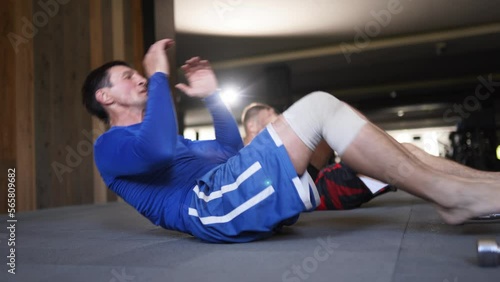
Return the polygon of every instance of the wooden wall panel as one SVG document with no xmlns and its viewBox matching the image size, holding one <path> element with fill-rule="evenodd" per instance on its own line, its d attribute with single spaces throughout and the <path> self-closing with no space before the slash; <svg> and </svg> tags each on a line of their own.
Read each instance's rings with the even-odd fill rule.
<svg viewBox="0 0 500 282">
<path fill-rule="evenodd" d="M 7 187 L 8 184 L 6 175 L 8 168 L 14 168 L 16 164 L 16 150 L 15 125 L 16 121 L 15 114 L 15 107 L 16 103 L 15 98 L 15 75 L 16 65 L 14 48 L 7 36 L 15 31 L 14 13 L 15 7 L 13 1 L 4 1 L 0 3 L 0 29 L 1 33 L 0 48 L 0 55 L 2 59 L 0 66 L 0 98 L 2 102 L 0 105 L 0 145 L 0 183 L 1 187 Z M 7 209 L 7 195 L 5 189 L 1 189 L 0 200 L 0 213 L 6 213 Z"/>
<path fill-rule="evenodd" d="M 61 65 L 62 55 L 62 49 L 57 40 L 50 40 L 57 34 L 62 36 L 62 19 L 60 15 L 56 15 L 47 26 L 39 30 L 38 36 L 34 39 L 34 46 L 36 53 L 34 62 L 35 66 L 34 74 L 35 78 L 35 120 L 36 152 L 37 182 L 37 208 L 44 208 L 51 207 L 52 203 L 52 192 L 57 192 L 57 187 L 53 187 L 52 178 L 53 175 L 59 176 L 61 180 L 65 179 L 65 171 L 63 168 L 67 167 L 64 160 L 64 147 L 60 151 L 61 158 L 53 158 L 53 151 L 62 146 L 59 143 L 54 141 L 52 137 L 57 126 L 53 122 L 57 117 L 53 116 L 58 114 L 55 108 L 60 107 L 60 102 L 53 98 L 57 91 L 61 91 L 61 86 L 54 72 Z"/>
<path fill-rule="evenodd" d="M 113 8 L 112 1 L 114 0 L 104 0 L 102 9 L 103 13 L 103 44 L 104 58 L 103 56 L 104 61 L 102 63 L 108 62 L 116 59 L 114 53 L 114 46 L 115 44 L 113 34 L 113 21 L 112 12 Z M 116 194 L 110 190 L 106 188 L 106 199 L 109 203 L 109 201 L 116 201 L 118 198 Z"/>
<path fill-rule="evenodd" d="M 111 12 L 112 28 L 113 50 L 113 60 L 125 60 L 125 41 L 124 18 L 124 0 L 111 0 Z"/>
<path fill-rule="evenodd" d="M 36 0 L 0 1 L 0 29 L 3 34 L 0 49 L 3 60 L 0 69 L 0 89 L 2 101 L 0 115 L 2 120 L 0 138 L 0 174 L 9 167 L 16 167 L 18 186 L 18 210 L 27 210 L 116 200 L 116 195 L 106 189 L 93 163 L 92 146 L 95 137 L 106 129 L 100 121 L 90 117 L 81 103 L 81 84 L 90 70 L 110 60 L 124 59 L 138 68 L 143 56 L 142 6 L 142 0 L 111 0 L 69 1 L 60 3 L 52 14 L 43 9 Z M 17 55 L 8 40 L 4 40 L 8 32 L 21 33 L 26 31 L 26 23 L 20 20 L 24 18 L 35 26 L 30 37 L 21 44 Z M 1 213 L 6 212 L 6 195 L 2 194 L 0 200 Z M 6 181 L 6 177 L 0 177 L 1 181 Z"/>
<path fill-rule="evenodd" d="M 103 28 L 103 63 L 110 61 L 114 59 L 113 44 L 113 35 L 112 12 L 112 0 L 102 0 L 102 6 Z"/>
<path fill-rule="evenodd" d="M 78 155 L 82 160 L 80 164 L 75 168 L 71 175 L 69 185 L 63 188 L 69 196 L 61 202 L 61 205 L 84 204 L 93 203 L 93 182 L 92 178 L 93 170 L 93 143 L 83 134 L 83 130 L 91 128 L 91 119 L 82 104 L 81 93 L 81 87 L 90 67 L 90 49 L 81 47 L 89 44 L 89 7 L 87 1 L 72 1 L 65 6 L 64 17 L 64 34 L 65 38 L 64 43 L 64 58 L 65 82 L 63 95 L 64 99 L 64 108 L 66 112 L 66 117 L 71 117 L 65 119 L 64 123 L 67 129 L 66 133 L 69 145 Z"/>
<path fill-rule="evenodd" d="M 144 73 L 142 63 L 145 52 L 144 49 L 144 38 L 143 27 L 144 27 L 143 23 L 142 8 L 141 0 L 131 0 L 131 13 L 130 17 L 132 38 L 133 54 L 133 65 L 140 73 Z"/>
<path fill-rule="evenodd" d="M 174 0 L 154 0 L 155 26 L 155 32 L 156 40 L 167 38 L 174 39 L 175 41 L 175 33 Z M 179 94 L 174 84 L 177 84 L 178 78 L 176 56 L 176 44 L 168 50 L 168 57 L 170 68 L 170 74 L 169 79 L 171 91 L 173 95 L 176 106 L 178 126 L 178 133 L 183 135 L 184 127 L 184 114 L 181 108 L 177 106 L 178 96 Z"/>
<path fill-rule="evenodd" d="M 123 6 L 123 19 L 122 24 L 123 32 L 124 60 L 134 68 L 135 68 L 134 61 L 133 62 L 134 56 L 134 45 L 132 41 L 133 37 L 133 31 L 131 18 L 132 14 L 131 7 L 132 9 L 131 0 L 123 0 L 122 8 Z"/>
<path fill-rule="evenodd" d="M 16 164 L 17 210 L 21 211 L 34 209 L 36 203 L 35 182 L 35 147 L 34 124 L 34 116 L 33 111 L 34 103 L 33 92 L 34 94 L 33 57 L 33 41 L 31 38 L 19 48 L 19 51 L 16 55 L 16 66 L 15 70 L 16 82 L 16 121 L 15 125 L 16 135 Z M 15 30 L 21 34 L 24 27 L 18 19 L 25 17 L 32 20 L 33 8 L 30 1 L 16 1 L 16 12 L 15 14 L 16 26 Z"/>
<path fill-rule="evenodd" d="M 103 44 L 104 40 L 103 35 L 103 19 L 102 15 L 103 5 L 101 0 L 89 0 L 89 10 L 90 20 L 89 24 L 90 42 L 90 68 L 93 69 L 98 67 L 104 63 L 104 48 Z M 93 168 L 93 179 L 94 203 L 105 203 L 107 200 L 107 188 L 94 163 Z M 93 145 L 98 135 L 103 131 L 104 126 L 98 118 L 92 116 L 92 130 L 89 131 L 92 138 L 92 143 Z"/>
<path fill-rule="evenodd" d="M 170 38 L 175 40 L 175 29 L 174 6 L 174 0 L 155 0 L 155 30 L 156 40 L 166 38 Z M 176 49 L 176 44 L 168 50 L 168 56 L 170 64 L 170 79 L 171 85 L 176 83 L 177 79 Z"/>
<path fill-rule="evenodd" d="M 33 209 L 36 199 L 34 180 L 34 155 L 33 116 L 32 112 L 33 104 L 33 70 L 33 44 L 32 39 L 36 31 L 27 27 L 25 22 L 30 22 L 32 11 L 31 1 L 1 1 L 0 6 L 2 17 L 0 24 L 0 28 L 2 32 L 1 51 L 2 55 L 1 78 L 1 95 L 2 103 L 1 114 L 2 122 L 1 135 L 0 178 L 2 187 L 7 187 L 7 168 L 15 168 L 16 176 L 16 211 Z M 6 213 L 6 189 L 1 189 L 0 202 L 1 209 L 0 213 Z"/>
<path fill-rule="evenodd" d="M 88 4 L 82 1 L 72 1 L 65 5 L 60 5 L 58 13 L 50 19 L 46 26 L 40 28 L 38 36 L 34 38 L 35 68 L 35 108 L 37 187 L 38 202 L 36 207 L 43 208 L 88 203 L 93 202 L 92 159 L 90 141 L 84 136 L 82 130 L 91 128 L 91 121 L 82 105 L 80 92 L 81 84 L 88 71 L 90 62 L 89 49 L 80 47 L 87 45 L 89 41 L 89 13 Z"/>
<path fill-rule="evenodd" d="M 16 211 L 33 209 L 36 199 L 34 180 L 35 171 L 34 167 L 33 104 L 33 55 L 33 44 L 32 39 L 36 34 L 36 30 L 27 27 L 32 15 L 32 1 L 1 1 L 0 6 L 1 13 L 0 26 L 2 38 L 0 50 L 2 57 L 2 64 L 0 68 L 2 109 L 0 114 L 2 122 L 0 145 L 1 149 L 0 163 L 1 183 L 2 187 L 7 187 L 7 168 L 16 168 Z M 6 189 L 1 189 L 0 201 L 1 213 L 6 213 Z"/>
</svg>

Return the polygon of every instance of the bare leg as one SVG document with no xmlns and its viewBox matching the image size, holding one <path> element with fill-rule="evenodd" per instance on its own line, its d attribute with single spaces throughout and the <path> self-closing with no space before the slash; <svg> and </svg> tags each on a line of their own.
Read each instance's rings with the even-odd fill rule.
<svg viewBox="0 0 500 282">
<path fill-rule="evenodd" d="M 302 175 L 306 170 L 313 153 L 302 141 L 295 133 L 288 124 L 284 117 L 281 114 L 276 121 L 272 123 L 273 126 L 283 143 L 293 164 L 297 174 Z"/>
<path fill-rule="evenodd" d="M 403 190 L 415 195 L 431 201 L 439 205 L 439 212 L 446 222 L 453 224 L 461 223 L 469 218 L 486 214 L 500 212 L 500 183 L 486 182 L 479 179 L 472 180 L 442 173 L 432 169 L 416 158 L 403 146 L 383 131 L 371 123 L 366 123 L 353 141 L 347 148 L 343 154 L 343 160 L 353 168 L 361 173 L 391 184 L 395 184 Z M 282 116 L 272 124 L 282 140 L 298 174 L 304 173 L 311 156 L 312 152 L 295 133 Z M 475 189 L 469 189 L 472 185 Z"/>
<path fill-rule="evenodd" d="M 500 172 L 492 172 L 482 171 L 470 168 L 455 162 L 442 158 L 430 155 L 423 150 L 416 146 L 410 143 L 402 143 L 403 147 L 409 152 L 416 157 L 422 162 L 429 166 L 433 169 L 448 174 L 468 178 L 476 178 L 489 179 L 493 180 L 500 181 Z M 351 107 L 351 109 L 357 113 L 363 119 L 367 120 L 369 119 L 356 109 Z M 392 139 L 393 143 L 398 142 Z M 383 130 L 376 128 L 381 131 Z"/>
<path fill-rule="evenodd" d="M 327 166 L 329 160 L 332 156 L 333 155 L 333 151 L 326 142 L 326 141 L 322 140 L 318 145 L 314 151 L 310 161 L 310 164 L 316 168 L 316 169 L 320 170 Z"/>
<path fill-rule="evenodd" d="M 438 210 L 446 222 L 453 224 L 461 223 L 469 218 L 500 211 L 500 183 L 491 181 L 484 181 L 480 179 L 467 179 L 443 173 L 431 168 L 416 158 L 401 145 L 369 122 L 359 133 L 355 140 L 344 153 L 343 160 L 354 168 L 363 173 L 391 184 L 395 184 L 403 190 L 415 195 L 432 201 L 440 206 Z M 470 189 L 473 185 L 474 189 Z"/>
<path fill-rule="evenodd" d="M 500 182 L 500 172 L 490 172 L 477 170 L 443 158 L 434 156 L 427 153 L 421 149 L 414 145 L 410 143 L 402 143 L 405 148 L 421 161 L 432 168 L 432 169 L 440 171 L 444 173 L 462 177 L 471 178 L 478 178 L 494 180 Z"/>
</svg>

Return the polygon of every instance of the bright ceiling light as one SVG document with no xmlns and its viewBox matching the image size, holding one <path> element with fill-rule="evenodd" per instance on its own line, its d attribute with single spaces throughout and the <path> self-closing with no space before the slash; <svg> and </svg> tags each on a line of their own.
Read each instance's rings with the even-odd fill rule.
<svg viewBox="0 0 500 282">
<path fill-rule="evenodd" d="M 500 144 L 497 148 L 496 152 L 497 156 L 497 159 L 500 160 Z"/>
<path fill-rule="evenodd" d="M 260 0 L 217 0 L 213 1 L 199 0 L 175 0 L 175 26 L 178 33 L 205 34 L 227 36 L 273 36 L 308 35 L 312 32 L 323 35 L 329 35 L 335 32 L 345 31 L 352 31 L 355 24 L 355 20 L 360 18 L 360 12 L 348 1 L 308 0 L 297 0 L 293 1 L 285 0 L 276 1 Z M 363 20 L 373 20 L 369 12 L 371 8 L 366 8 Z M 371 0 L 361 0 L 369 4 Z M 358 5 L 362 8 L 367 5 Z"/>
<path fill-rule="evenodd" d="M 220 95 L 224 103 L 229 106 L 234 104 L 237 100 L 239 95 L 239 91 L 235 88 L 233 87 L 229 87 L 222 90 Z"/>
</svg>

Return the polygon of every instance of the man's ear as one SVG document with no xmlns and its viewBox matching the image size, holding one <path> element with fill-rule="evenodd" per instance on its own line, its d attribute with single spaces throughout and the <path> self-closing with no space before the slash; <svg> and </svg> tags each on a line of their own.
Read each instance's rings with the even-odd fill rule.
<svg viewBox="0 0 500 282">
<path fill-rule="evenodd" d="M 101 88 L 102 89 L 97 90 L 95 94 L 96 98 L 96 100 L 100 103 L 104 105 L 108 105 L 113 103 L 112 97 L 111 97 L 105 89 Z"/>
</svg>

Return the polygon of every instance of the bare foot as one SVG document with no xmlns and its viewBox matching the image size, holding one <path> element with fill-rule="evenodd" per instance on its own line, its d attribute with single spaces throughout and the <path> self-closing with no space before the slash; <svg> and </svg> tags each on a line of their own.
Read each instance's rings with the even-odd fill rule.
<svg viewBox="0 0 500 282">
<path fill-rule="evenodd" d="M 437 208 L 438 212 L 446 223 L 451 224 L 460 224 L 471 218 L 485 215 L 493 213 L 500 213 L 500 184 L 497 182 L 486 181 L 477 183 L 468 187 L 461 187 L 456 190 L 455 197 L 447 204 L 443 206 L 442 205 Z"/>
<path fill-rule="evenodd" d="M 463 223 L 467 220 L 473 217 L 472 212 L 462 209 L 456 208 L 458 209 L 451 209 L 440 207 L 438 205 L 437 210 L 440 215 L 447 224 L 454 225 L 462 224 Z"/>
</svg>

